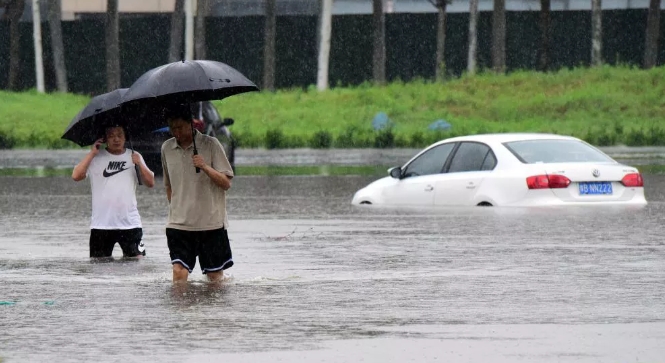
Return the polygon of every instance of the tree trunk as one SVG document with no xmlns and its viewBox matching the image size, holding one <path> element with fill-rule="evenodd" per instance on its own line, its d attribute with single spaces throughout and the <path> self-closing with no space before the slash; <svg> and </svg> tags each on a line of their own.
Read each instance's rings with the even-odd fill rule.
<svg viewBox="0 0 665 363">
<path fill-rule="evenodd" d="M 48 0 L 48 20 L 50 32 L 51 42 L 55 72 L 57 89 L 59 92 L 66 93 L 68 89 L 66 66 L 62 34 L 61 17 L 61 0 Z"/>
<path fill-rule="evenodd" d="M 107 0 L 106 26 L 105 29 L 106 56 L 107 89 L 108 92 L 112 91 L 120 87 L 120 72 L 119 49 L 119 27 L 118 0 Z"/>
<path fill-rule="evenodd" d="M 438 0 L 437 5 L 438 13 L 437 36 L 436 65 L 435 76 L 438 81 L 443 81 L 445 76 L 445 51 L 446 29 L 447 5 L 447 0 Z"/>
<path fill-rule="evenodd" d="M 550 22 L 550 11 L 551 5 L 550 0 L 540 0 L 541 5 L 540 16 L 540 21 L 541 39 L 539 60 L 538 69 L 541 71 L 547 71 L 549 68 L 549 46 L 551 34 L 550 29 L 551 29 Z"/>
<path fill-rule="evenodd" d="M 276 0 L 265 0 L 265 18 L 264 41 L 264 53 L 263 88 L 272 91 L 275 89 L 275 78 L 276 56 L 275 51 L 276 29 Z"/>
<path fill-rule="evenodd" d="M 470 15 L 469 22 L 469 37 L 468 58 L 468 62 L 467 67 L 468 73 L 472 75 L 476 73 L 477 63 L 477 34 L 478 12 L 478 0 L 470 0 L 469 11 Z"/>
<path fill-rule="evenodd" d="M 9 90 L 18 90 L 19 86 L 20 68 L 20 34 L 19 21 L 24 11 L 25 5 L 25 0 L 13 0 L 6 6 L 6 14 L 10 23 L 10 44 L 8 86 Z"/>
<path fill-rule="evenodd" d="M 195 59 L 206 59 L 206 42 L 205 19 L 208 14 L 209 4 L 209 0 L 198 0 L 197 4 L 197 8 L 195 28 Z"/>
<path fill-rule="evenodd" d="M 506 65 L 506 56 L 505 51 L 506 35 L 505 12 L 505 0 L 494 0 L 494 4 L 492 26 L 492 65 L 495 72 L 504 74 Z"/>
<path fill-rule="evenodd" d="M 330 44 L 332 28 L 332 14 L 333 0 L 321 0 L 322 4 L 320 19 L 319 46 L 318 64 L 317 83 L 317 88 L 320 92 L 329 88 L 329 62 Z"/>
<path fill-rule="evenodd" d="M 645 44 L 645 49 L 643 65 L 646 69 L 654 67 L 657 63 L 660 22 L 660 0 L 650 0 L 646 29 Z"/>
<path fill-rule="evenodd" d="M 385 14 L 383 10 L 383 0 L 373 0 L 373 77 L 376 84 L 382 85 L 386 83 L 386 58 L 385 35 Z"/>
<path fill-rule="evenodd" d="M 182 55 L 183 47 L 183 39 L 184 25 L 183 21 L 184 15 L 184 0 L 175 0 L 174 11 L 171 18 L 170 40 L 169 53 L 169 63 L 175 62 L 180 60 L 184 57 Z"/>
<path fill-rule="evenodd" d="M 591 66 L 597 66 L 602 64 L 602 5 L 601 0 L 591 0 L 592 4 L 592 38 L 591 61 Z"/>
</svg>

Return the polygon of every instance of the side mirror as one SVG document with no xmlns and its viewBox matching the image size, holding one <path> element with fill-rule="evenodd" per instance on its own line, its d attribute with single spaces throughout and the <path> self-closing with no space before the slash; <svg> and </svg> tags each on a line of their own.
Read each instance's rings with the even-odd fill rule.
<svg viewBox="0 0 665 363">
<path fill-rule="evenodd" d="M 389 174 L 392 178 L 401 179 L 402 175 L 402 171 L 401 167 L 394 167 L 388 170 Z"/>
<path fill-rule="evenodd" d="M 227 126 L 233 125 L 234 123 L 234 119 L 230 118 L 224 118 L 222 122 L 222 125 Z"/>
</svg>

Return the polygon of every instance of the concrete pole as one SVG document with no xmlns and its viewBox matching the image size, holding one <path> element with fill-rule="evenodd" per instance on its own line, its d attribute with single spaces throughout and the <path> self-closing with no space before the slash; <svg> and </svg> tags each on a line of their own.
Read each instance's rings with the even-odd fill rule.
<svg viewBox="0 0 665 363">
<path fill-rule="evenodd" d="M 193 60 L 194 48 L 194 35 L 193 26 L 194 22 L 193 15 L 193 0 L 185 0 L 185 15 L 186 19 L 185 34 L 185 59 L 190 61 Z"/>
<path fill-rule="evenodd" d="M 43 59 L 43 55 L 41 31 L 41 24 L 40 7 L 39 0 L 32 0 L 33 29 L 34 46 L 35 54 L 35 65 L 37 89 L 40 94 L 45 92 L 44 80 Z"/>
<path fill-rule="evenodd" d="M 329 60 L 332 20 L 332 14 L 333 0 L 322 0 L 321 20 L 320 21 L 321 26 L 320 31 L 320 40 L 318 62 L 317 88 L 320 92 L 329 88 Z"/>
</svg>

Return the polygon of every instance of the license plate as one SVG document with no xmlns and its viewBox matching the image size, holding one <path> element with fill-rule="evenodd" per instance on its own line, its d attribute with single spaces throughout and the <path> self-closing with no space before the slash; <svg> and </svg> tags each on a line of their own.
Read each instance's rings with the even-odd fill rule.
<svg viewBox="0 0 665 363">
<path fill-rule="evenodd" d="M 580 195 L 607 195 L 612 194 L 612 182 L 580 182 L 579 185 L 579 191 Z"/>
</svg>

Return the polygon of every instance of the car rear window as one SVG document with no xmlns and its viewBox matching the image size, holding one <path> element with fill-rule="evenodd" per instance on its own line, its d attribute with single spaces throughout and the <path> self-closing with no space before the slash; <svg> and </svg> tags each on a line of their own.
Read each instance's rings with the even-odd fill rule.
<svg viewBox="0 0 665 363">
<path fill-rule="evenodd" d="M 508 142 L 503 144 L 506 148 L 512 152 L 521 162 L 529 164 L 536 163 L 551 163 L 574 162 L 613 162 L 613 159 L 586 143 L 580 141 L 574 140 L 550 139 L 552 140 L 528 140 Z"/>
</svg>

